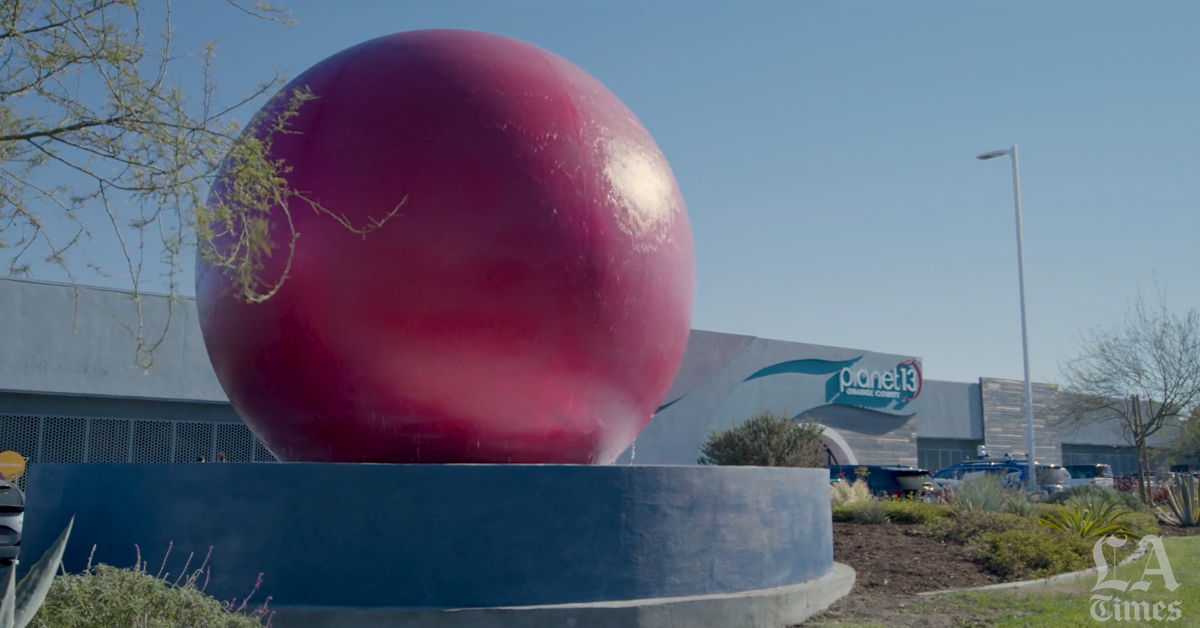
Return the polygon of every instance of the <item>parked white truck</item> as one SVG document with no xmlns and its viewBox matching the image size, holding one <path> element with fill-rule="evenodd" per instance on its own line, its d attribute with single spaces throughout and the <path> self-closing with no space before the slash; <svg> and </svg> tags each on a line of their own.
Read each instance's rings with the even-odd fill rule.
<svg viewBox="0 0 1200 628">
<path fill-rule="evenodd" d="M 1090 485 L 1104 486 L 1110 488 L 1114 488 L 1114 475 L 1111 466 L 1107 464 L 1076 464 L 1074 465 L 1065 465 L 1065 468 L 1070 475 L 1068 486 L 1072 487 Z"/>
</svg>

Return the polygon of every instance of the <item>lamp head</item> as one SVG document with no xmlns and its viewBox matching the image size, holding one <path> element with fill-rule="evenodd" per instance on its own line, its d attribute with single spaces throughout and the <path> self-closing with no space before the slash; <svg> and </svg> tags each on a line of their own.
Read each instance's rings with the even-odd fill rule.
<svg viewBox="0 0 1200 628">
<path fill-rule="evenodd" d="M 977 160 L 988 160 L 1004 156 L 1009 155 L 1011 151 L 1006 149 L 1004 150 L 998 150 L 985 153 L 977 156 Z"/>
</svg>

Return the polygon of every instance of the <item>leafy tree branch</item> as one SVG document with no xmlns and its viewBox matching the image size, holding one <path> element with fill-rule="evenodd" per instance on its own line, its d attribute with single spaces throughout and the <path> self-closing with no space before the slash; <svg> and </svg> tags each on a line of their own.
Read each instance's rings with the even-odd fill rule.
<svg viewBox="0 0 1200 628">
<path fill-rule="evenodd" d="M 278 93 L 286 78 L 277 72 L 235 99 L 223 99 L 217 84 L 214 45 L 187 54 L 176 49 L 170 1 L 153 4 L 165 10 L 159 23 L 152 26 L 148 0 L 0 0 L 0 242 L 12 276 L 30 276 L 35 262 L 58 266 L 75 282 L 68 255 L 88 255 L 76 250 L 108 229 L 122 251 L 137 320 L 127 326 L 136 339 L 136 364 L 147 368 L 169 330 L 185 252 L 196 246 L 203 260 L 229 274 L 240 298 L 257 303 L 276 295 L 288 275 L 298 239 L 292 212 L 299 207 L 326 214 L 345 228 L 365 236 L 396 216 L 405 199 L 398 197 L 394 211 L 358 226 L 287 183 L 288 165 L 270 156 L 273 137 L 296 132 L 290 127 L 303 105 L 317 97 L 305 87 Z M 142 287 L 152 279 L 164 282 L 173 301 L 166 320 L 154 331 L 148 330 Z M 292 25 L 291 16 L 273 5 L 225 0 L 236 13 L 271 23 Z M 230 116 L 272 94 L 277 99 L 244 129 Z M 282 275 L 268 279 L 261 276 L 265 260 L 275 254 L 285 255 Z M 87 267 L 108 278 L 110 270 L 88 260 Z M 284 229 L 283 237 L 272 236 L 272 229 Z"/>
</svg>

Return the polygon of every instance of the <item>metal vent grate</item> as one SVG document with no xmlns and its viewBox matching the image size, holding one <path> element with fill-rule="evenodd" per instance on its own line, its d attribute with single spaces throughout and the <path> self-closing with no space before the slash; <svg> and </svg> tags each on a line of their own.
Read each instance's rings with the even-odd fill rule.
<svg viewBox="0 0 1200 628">
<path fill-rule="evenodd" d="M 217 425 L 217 434 L 216 447 L 218 454 L 224 451 L 229 462 L 254 462 L 256 441 L 251 431 L 243 424 L 229 423 Z"/>
<path fill-rule="evenodd" d="M 36 462 L 41 418 L 36 416 L 15 415 L 0 415 L 0 451 L 15 451 L 25 458 L 28 465 Z M 21 490 L 25 490 L 25 482 L 28 472 L 17 480 L 17 485 Z"/>
<path fill-rule="evenodd" d="M 36 457 L 40 418 L 35 416 L 7 415 L 0 415 L 0 451 L 15 451 L 22 455 L 27 461 L 34 461 Z"/>
<path fill-rule="evenodd" d="M 81 463 L 85 461 L 88 420 L 83 418 L 51 417 L 45 417 L 40 456 L 38 461 L 46 463 Z"/>
<path fill-rule="evenodd" d="M 129 456 L 130 430 L 130 421 L 122 419 L 91 419 L 88 439 L 87 462 L 92 463 L 123 463 L 128 462 Z"/>
<path fill-rule="evenodd" d="M 38 463 L 142 463 L 195 462 L 201 456 L 214 463 L 218 452 L 225 452 L 230 462 L 274 462 L 278 461 L 244 424 L 165 420 L 135 420 L 110 418 L 58 417 L 10 414 L 0 414 L 0 451 L 14 450 L 21 454 L 30 465 Z M 24 491 L 27 473 L 16 482 Z"/>
<path fill-rule="evenodd" d="M 132 462 L 139 463 L 166 463 L 171 461 L 172 441 L 172 423 L 164 421 L 137 420 L 134 424 L 132 450 Z"/>
<path fill-rule="evenodd" d="M 197 462 L 199 457 L 203 456 L 209 461 L 213 461 L 215 457 L 214 446 L 214 425 L 210 423 L 190 422 L 178 422 L 176 428 L 175 462 L 186 463 L 192 463 Z"/>
<path fill-rule="evenodd" d="M 255 439 L 255 453 L 254 462 L 278 462 L 278 460 L 266 447 L 262 442 Z"/>
</svg>

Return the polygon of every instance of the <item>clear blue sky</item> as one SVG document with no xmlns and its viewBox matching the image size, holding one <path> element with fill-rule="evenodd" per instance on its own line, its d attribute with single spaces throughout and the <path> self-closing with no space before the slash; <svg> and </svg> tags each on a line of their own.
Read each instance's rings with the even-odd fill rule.
<svg viewBox="0 0 1200 628">
<path fill-rule="evenodd" d="M 1152 293 L 1156 275 L 1174 309 L 1198 307 L 1200 154 L 1200 2 L 1118 2 L 516 2 L 286 1 L 298 23 L 294 30 L 250 20 L 212 0 L 190 0 L 178 4 L 175 23 L 185 49 L 216 39 L 222 84 L 234 93 L 277 67 L 294 75 L 330 54 L 377 35 L 423 28 L 471 28 L 526 40 L 568 59 L 603 82 L 637 114 L 669 159 L 687 201 L 696 245 L 698 283 L 695 328 L 921 356 L 928 378 L 968 381 L 981 377 L 1022 377 L 1015 241 L 1010 173 L 1006 161 L 977 162 L 975 154 L 1016 144 L 1021 148 L 1032 369 L 1035 379 L 1053 382 L 1079 331 L 1116 320 L 1139 289 Z"/>
</svg>

